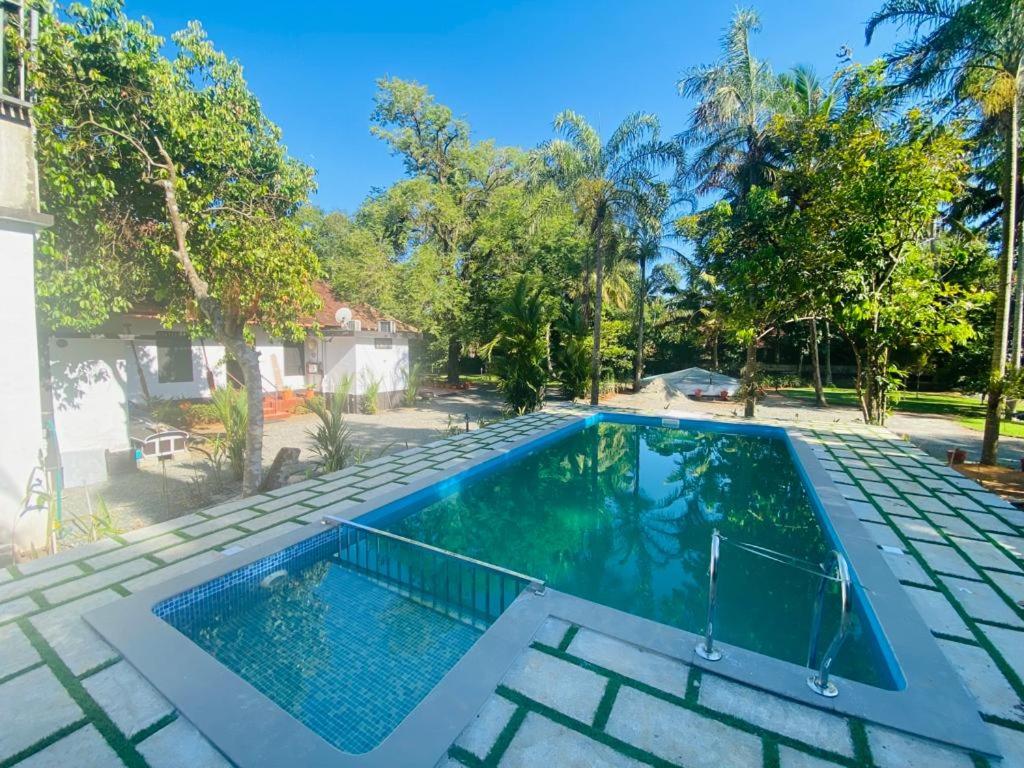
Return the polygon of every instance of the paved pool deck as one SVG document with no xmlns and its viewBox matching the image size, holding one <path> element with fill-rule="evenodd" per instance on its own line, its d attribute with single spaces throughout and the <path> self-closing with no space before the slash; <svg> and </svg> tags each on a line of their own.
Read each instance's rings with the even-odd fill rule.
<svg viewBox="0 0 1024 768">
<path fill-rule="evenodd" d="M 1024 513 L 887 431 L 855 425 L 810 424 L 803 420 L 798 426 L 871 534 L 940 646 L 973 694 L 1005 757 L 992 761 L 768 694 L 596 632 L 551 618 L 541 629 L 482 710 L 450 748 L 445 768 L 493 766 L 762 766 L 766 768 L 1002 766 L 1024 767 Z M 579 413 L 567 408 L 554 408 L 459 435 L 263 495 L 235 501 L 0 572 L 0 766 L 135 766 L 199 768 L 230 765 L 208 741 L 80 618 L 88 611 L 271 538 L 429 476 L 444 472 Z"/>
</svg>

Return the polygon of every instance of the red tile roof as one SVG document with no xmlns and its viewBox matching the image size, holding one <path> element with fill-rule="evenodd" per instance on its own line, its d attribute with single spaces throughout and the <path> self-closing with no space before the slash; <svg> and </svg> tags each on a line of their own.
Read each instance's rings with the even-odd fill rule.
<svg viewBox="0 0 1024 768">
<path fill-rule="evenodd" d="M 391 320 L 394 324 L 396 332 L 407 333 L 418 333 L 417 329 L 390 316 L 367 304 L 343 301 L 336 298 L 334 292 L 327 283 L 320 281 L 314 286 L 321 299 L 323 305 L 313 318 L 304 319 L 304 324 L 310 324 L 314 321 L 324 328 L 340 328 L 335 316 L 338 310 L 342 308 L 351 309 L 353 320 L 359 320 L 363 331 L 378 331 L 380 320 Z"/>
</svg>

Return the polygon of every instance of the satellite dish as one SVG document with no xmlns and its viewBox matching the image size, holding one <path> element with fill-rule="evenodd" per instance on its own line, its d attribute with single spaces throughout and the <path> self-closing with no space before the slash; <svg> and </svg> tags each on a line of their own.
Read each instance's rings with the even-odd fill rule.
<svg viewBox="0 0 1024 768">
<path fill-rule="evenodd" d="M 340 325 L 344 325 L 352 320 L 352 312 L 350 308 L 346 307 L 340 307 L 335 314 L 335 320 Z"/>
</svg>

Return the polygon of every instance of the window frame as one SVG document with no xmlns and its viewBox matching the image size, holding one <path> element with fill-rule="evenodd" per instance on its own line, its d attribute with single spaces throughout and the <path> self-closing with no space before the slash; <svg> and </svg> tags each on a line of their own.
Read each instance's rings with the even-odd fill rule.
<svg viewBox="0 0 1024 768">
<path fill-rule="evenodd" d="M 156 350 L 157 380 L 159 384 L 191 383 L 195 381 L 195 373 L 193 361 L 193 341 L 187 333 L 172 331 L 156 331 Z"/>
</svg>

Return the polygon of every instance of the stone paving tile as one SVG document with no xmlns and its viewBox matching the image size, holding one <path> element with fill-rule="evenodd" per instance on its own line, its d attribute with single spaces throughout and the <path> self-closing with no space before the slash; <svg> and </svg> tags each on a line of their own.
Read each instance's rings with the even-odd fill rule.
<svg viewBox="0 0 1024 768">
<path fill-rule="evenodd" d="M 963 768 L 969 768 L 974 765 L 972 759 L 964 753 L 933 742 L 927 741 L 874 725 L 868 725 L 867 729 L 870 748 L 875 761 L 879 768 Z"/>
<path fill-rule="evenodd" d="M 866 481 L 862 481 L 861 485 L 865 491 L 873 496 L 887 496 L 897 498 L 899 494 L 890 486 L 884 482 Z"/>
<path fill-rule="evenodd" d="M 984 508 L 974 500 L 965 495 L 956 493 L 942 495 L 944 501 L 950 506 L 963 512 L 981 512 Z"/>
<path fill-rule="evenodd" d="M 751 723 L 826 750 L 850 757 L 854 755 L 848 722 L 842 718 L 827 712 L 798 704 L 713 675 L 703 674 L 700 687 L 699 703 L 711 709 L 731 715 Z"/>
<path fill-rule="evenodd" d="M 358 494 L 358 498 L 364 501 L 368 501 L 396 490 L 405 488 L 405 484 L 393 482 L 368 490 L 360 490 Z"/>
<path fill-rule="evenodd" d="M 211 533 L 246 521 L 258 516 L 260 514 L 254 510 L 248 509 L 240 509 L 190 527 L 182 530 L 184 533 L 194 538 L 204 536 Z"/>
<path fill-rule="evenodd" d="M 995 543 L 1013 557 L 1020 561 L 1024 561 L 1024 537 L 995 532 L 990 535 Z"/>
<path fill-rule="evenodd" d="M 530 713 L 512 739 L 499 764 L 499 768 L 536 768 L 540 766 L 564 768 L 641 768 L 644 764 L 627 757 L 608 746 L 593 740 L 578 732 L 555 723 L 536 713 Z"/>
<path fill-rule="evenodd" d="M 504 679 L 504 684 L 534 700 L 551 707 L 584 723 L 591 723 L 603 693 L 607 682 L 605 678 L 575 665 L 534 649 L 528 649 L 520 655 Z"/>
<path fill-rule="evenodd" d="M 906 500 L 919 510 L 926 512 L 930 512 L 942 514 L 952 514 L 952 510 L 947 506 L 933 496 L 915 495 L 906 495 Z"/>
<path fill-rule="evenodd" d="M 876 545 L 901 549 L 905 549 L 904 544 L 892 529 L 888 525 L 865 522 L 864 527 L 865 530 Z"/>
<path fill-rule="evenodd" d="M 345 501 L 356 495 L 360 489 L 348 485 L 324 494 L 316 496 L 308 501 L 308 506 L 321 509 L 340 501 Z"/>
<path fill-rule="evenodd" d="M 535 634 L 533 640 L 540 643 L 553 647 L 558 647 L 563 639 L 570 626 L 569 622 L 553 617 L 548 617 Z"/>
<path fill-rule="evenodd" d="M 165 581 L 225 557 L 222 553 L 215 551 L 207 551 L 176 562 L 122 583 L 123 587 L 133 593 Z"/>
<path fill-rule="evenodd" d="M 938 645 L 978 703 L 980 712 L 1024 723 L 1024 707 L 1020 698 L 994 663 L 986 650 L 980 647 L 939 639 Z"/>
<path fill-rule="evenodd" d="M 296 504 L 318 495 L 314 492 L 310 491 L 302 491 L 289 495 L 280 497 L 254 505 L 254 508 L 264 512 L 272 512 L 291 505 Z"/>
<path fill-rule="evenodd" d="M 49 603 L 57 604 L 120 582 L 155 568 L 157 564 L 145 559 L 138 559 L 88 575 L 46 590 L 42 594 Z"/>
<path fill-rule="evenodd" d="M 979 540 L 984 540 L 984 536 L 979 532 L 965 520 L 957 516 L 941 515 L 933 515 L 932 522 L 950 536 Z"/>
<path fill-rule="evenodd" d="M 0 628 L 0 678 L 5 678 L 39 661 L 40 657 L 19 627 L 14 624 Z"/>
<path fill-rule="evenodd" d="M 950 590 L 954 597 L 972 618 L 1010 625 L 1019 625 L 1024 627 L 1024 621 L 1010 608 L 999 594 L 986 584 L 942 575 L 942 580 Z"/>
<path fill-rule="evenodd" d="M 759 738 L 685 709 L 624 686 L 616 697 L 606 729 L 610 735 L 669 761 L 692 768 L 748 768 L 762 765 L 762 746 Z"/>
<path fill-rule="evenodd" d="M 84 571 L 77 564 L 70 564 L 62 567 L 28 576 L 0 585 L 0 602 L 4 602 L 27 594 L 32 591 L 43 589 L 52 585 L 84 575 Z"/>
<path fill-rule="evenodd" d="M 801 752 L 787 746 L 783 745 L 779 747 L 780 759 L 780 768 L 834 768 L 837 764 L 809 754 Z"/>
<path fill-rule="evenodd" d="M 182 529 L 202 521 L 204 517 L 198 513 L 194 513 L 130 531 L 121 535 L 122 539 L 129 543 L 134 543 L 171 531 Z M 205 510 L 205 514 L 210 514 L 212 510 Z"/>
<path fill-rule="evenodd" d="M 638 681 L 680 697 L 684 697 L 690 668 L 682 662 L 638 647 L 587 629 L 580 629 L 567 650 L 570 654 Z"/>
<path fill-rule="evenodd" d="M 309 512 L 308 508 L 301 505 L 288 506 L 275 512 L 269 513 L 242 523 L 239 527 L 253 532 L 263 530 L 277 524 L 304 514 Z"/>
<path fill-rule="evenodd" d="M 839 485 L 838 488 L 842 496 L 848 500 L 867 501 L 867 498 L 861 490 L 855 486 Z"/>
<path fill-rule="evenodd" d="M 87 565 L 95 570 L 102 570 L 118 564 L 184 541 L 181 537 L 171 532 L 147 539 L 138 543 L 124 546 L 85 561 Z"/>
<path fill-rule="evenodd" d="M 360 465 L 355 465 L 322 475 L 318 478 L 324 483 L 320 486 L 319 490 L 327 490 L 324 486 L 335 482 L 342 479 L 351 477 L 360 471 Z"/>
<path fill-rule="evenodd" d="M 82 718 L 84 714 L 47 666 L 43 666 L 16 677 L 0 686 L 0 722 L 3 726 L 0 730 L 0 761 L 18 753 L 58 730 Z"/>
<path fill-rule="evenodd" d="M 176 720 L 139 743 L 138 749 L 151 768 L 231 768 L 231 764 L 213 747 L 191 723 L 179 716 Z"/>
<path fill-rule="evenodd" d="M 876 502 L 886 514 L 917 518 L 921 518 L 920 513 L 904 501 L 897 499 L 877 499 Z"/>
<path fill-rule="evenodd" d="M 454 743 L 484 760 L 500 734 L 509 721 L 516 709 L 515 705 L 502 697 L 495 694 L 490 697 L 479 712 Z"/>
<path fill-rule="evenodd" d="M 995 736 L 1003 756 L 1003 762 L 997 768 L 1010 768 L 1010 766 L 1024 766 L 1024 732 L 994 725 L 991 730 Z M 993 766 L 997 765 L 993 760 Z"/>
<path fill-rule="evenodd" d="M 90 542 L 46 556 L 18 564 L 18 570 L 25 576 L 37 573 L 84 559 L 121 546 L 116 540 L 106 538 L 95 542 Z M 4 580 L 0 578 L 0 584 Z"/>
<path fill-rule="evenodd" d="M 973 635 L 966 625 L 942 593 L 934 591 L 905 586 L 904 587 L 927 627 L 934 633 L 939 633 L 973 640 Z"/>
<path fill-rule="evenodd" d="M 969 512 L 964 515 L 983 531 L 991 533 L 1002 534 L 1014 534 L 1014 530 L 1004 522 L 997 515 L 987 512 Z"/>
<path fill-rule="evenodd" d="M 86 725 L 17 764 L 18 768 L 93 768 L 116 768 L 124 764 L 93 725 Z"/>
<path fill-rule="evenodd" d="M 282 534 L 297 528 L 303 527 L 302 524 L 293 522 L 285 522 L 274 527 L 246 537 L 240 540 L 235 542 L 235 546 L 247 548 L 263 543 Z"/>
<path fill-rule="evenodd" d="M 154 556 L 165 563 L 172 563 L 191 556 L 200 552 L 218 547 L 241 537 L 246 534 L 234 528 L 229 527 L 212 533 L 183 542 L 177 545 L 158 552 Z"/>
<path fill-rule="evenodd" d="M 118 599 L 119 595 L 111 590 L 106 590 L 72 602 L 33 617 L 29 620 L 74 674 L 79 675 L 117 656 L 117 652 L 97 635 L 81 617 L 85 613 Z"/>
<path fill-rule="evenodd" d="M 998 572 L 992 572 L 988 574 L 1000 589 L 1001 589 L 1024 609 L 1024 575 L 1020 575 L 1006 574 Z"/>
<path fill-rule="evenodd" d="M 265 492 L 265 495 L 272 497 L 278 497 L 285 496 L 300 490 L 304 490 L 316 488 L 322 484 L 322 478 L 317 477 L 289 484 L 273 490 Z"/>
<path fill-rule="evenodd" d="M 37 611 L 39 607 L 31 597 L 23 597 L 0 604 L 0 623 L 6 622 Z"/>
<path fill-rule="evenodd" d="M 982 626 L 981 631 L 986 635 L 1013 670 L 1020 678 L 1024 678 L 1024 632 L 1014 630 L 988 626 Z"/>
<path fill-rule="evenodd" d="M 922 543 L 914 543 L 915 548 L 932 570 L 943 573 L 970 578 L 978 578 L 977 572 L 959 553 L 950 546 L 946 545 Z"/>
<path fill-rule="evenodd" d="M 125 736 L 130 737 L 171 713 L 173 709 L 168 701 L 124 660 L 84 679 L 83 684 L 90 695 L 106 713 Z"/>
<path fill-rule="evenodd" d="M 854 512 L 858 519 L 883 524 L 886 522 L 873 504 L 866 502 L 849 501 L 848 504 Z"/>
<path fill-rule="evenodd" d="M 969 558 L 976 564 L 986 569 L 996 569 L 1019 574 L 1022 570 L 1012 562 L 1008 556 L 994 545 L 990 543 L 959 538 L 955 538 L 955 544 L 966 553 Z"/>
<path fill-rule="evenodd" d="M 269 500 L 271 497 L 263 495 L 257 495 L 249 497 L 240 498 L 209 508 L 203 510 L 203 514 L 212 517 L 219 517 L 236 511 L 241 509 L 250 507 L 262 501 Z M 320 480 L 326 480 L 328 476 L 322 476 Z"/>
<path fill-rule="evenodd" d="M 919 584 L 930 585 L 934 583 L 932 579 L 911 555 L 882 551 L 882 557 L 898 580 Z"/>
<path fill-rule="evenodd" d="M 911 539 L 941 542 L 943 538 L 936 528 L 929 523 L 921 519 L 897 517 L 893 517 L 892 522 L 904 535 Z"/>
</svg>

